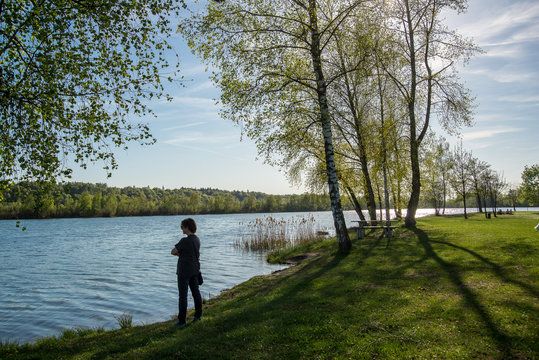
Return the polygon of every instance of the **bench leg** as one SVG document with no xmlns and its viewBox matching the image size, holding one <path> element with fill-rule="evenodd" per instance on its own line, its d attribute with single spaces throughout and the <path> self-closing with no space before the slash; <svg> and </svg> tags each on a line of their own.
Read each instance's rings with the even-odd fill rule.
<svg viewBox="0 0 539 360">
<path fill-rule="evenodd" d="M 360 238 L 364 238 L 365 236 L 365 232 L 364 228 L 360 227 L 356 228 L 356 239 L 359 240 Z"/>
</svg>

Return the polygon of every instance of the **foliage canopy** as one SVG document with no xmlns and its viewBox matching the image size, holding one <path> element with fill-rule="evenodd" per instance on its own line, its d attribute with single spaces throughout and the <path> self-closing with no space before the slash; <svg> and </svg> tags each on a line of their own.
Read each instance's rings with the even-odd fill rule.
<svg viewBox="0 0 539 360">
<path fill-rule="evenodd" d="M 85 167 L 88 161 L 103 161 L 108 172 L 117 167 L 111 147 L 125 147 L 128 142 L 135 141 L 147 144 L 153 141 L 147 125 L 130 121 L 130 115 L 142 116 L 151 113 L 145 100 L 163 97 L 162 72 L 170 66 L 166 51 L 171 49 L 166 40 L 173 30 L 170 21 L 172 14 L 178 15 L 184 1 L 164 0 L 95 0 L 91 1 L 59 0 L 24 1 L 20 0 L 0 1 L 0 181 L 4 184 L 19 180 L 35 180 L 53 183 L 57 177 L 69 177 L 72 171 L 67 163 L 73 161 Z"/>
</svg>

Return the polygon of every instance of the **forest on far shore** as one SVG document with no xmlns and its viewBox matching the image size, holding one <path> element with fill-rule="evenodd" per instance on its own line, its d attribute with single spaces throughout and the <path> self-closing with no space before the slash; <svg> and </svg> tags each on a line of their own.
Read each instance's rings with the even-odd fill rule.
<svg viewBox="0 0 539 360">
<path fill-rule="evenodd" d="M 50 192 L 41 192 L 35 183 L 21 183 L 12 186 L 4 192 L 3 199 L 0 203 L 0 219 L 40 218 L 141 216 L 166 215 L 278 212 L 313 211 L 330 211 L 329 195 L 308 193 L 297 195 L 271 195 L 258 192 L 240 191 L 228 191 L 209 188 L 195 189 L 187 188 L 173 189 L 142 187 L 110 187 L 102 183 L 95 184 L 74 182 L 56 185 Z M 348 204 L 348 209 L 353 209 L 352 205 Z"/>
<path fill-rule="evenodd" d="M 248 213 L 302 212 L 309 211 L 331 211 L 329 195 L 311 193 L 284 195 L 272 195 L 259 192 L 241 191 L 229 191 L 210 188 L 193 189 L 189 188 L 172 189 L 143 187 L 111 187 L 102 183 L 97 184 L 74 182 L 56 185 L 51 191 L 42 191 L 36 183 L 23 182 L 9 187 L 3 194 L 3 199 L 0 203 L 0 219 L 60 218 L 73 217 L 110 217 L 133 216 L 177 215 Z M 343 206 L 345 210 L 353 210 L 354 206 L 348 197 L 343 196 Z M 446 207 L 462 207 L 462 202 L 458 199 L 447 200 Z M 423 198 L 420 203 L 421 207 L 430 208 L 433 206 Z M 500 201 L 501 206 L 510 206 L 510 200 L 503 197 Z M 359 199 L 362 206 L 366 211 L 365 199 Z"/>
</svg>

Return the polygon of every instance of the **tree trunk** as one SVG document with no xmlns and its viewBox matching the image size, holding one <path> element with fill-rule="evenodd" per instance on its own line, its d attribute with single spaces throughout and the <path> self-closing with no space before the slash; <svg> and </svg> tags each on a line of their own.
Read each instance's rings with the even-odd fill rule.
<svg viewBox="0 0 539 360">
<path fill-rule="evenodd" d="M 416 224 L 415 216 L 418 206 L 420 194 L 420 177 L 419 156 L 419 152 L 418 145 L 416 141 L 411 139 L 410 142 L 412 179 L 411 193 L 407 208 L 407 212 L 405 220 L 405 226 L 408 228 L 414 228 Z M 414 118 L 413 125 L 411 123 L 411 136 L 415 138 L 415 120 Z M 410 117 L 414 117 L 411 114 Z"/>
<path fill-rule="evenodd" d="M 479 212 L 480 213 L 482 213 L 481 199 L 478 191 L 476 191 L 476 199 Z M 486 213 L 486 208 L 485 211 Z"/>
<path fill-rule="evenodd" d="M 367 206 L 371 220 L 376 220 L 376 204 L 374 192 L 372 185 L 372 182 L 370 178 L 370 173 L 369 173 L 367 160 L 365 147 L 360 133 L 359 126 L 356 124 L 356 128 L 359 145 L 360 151 L 360 159 L 362 171 L 364 178 L 366 193 L 367 191 L 366 198 Z"/>
<path fill-rule="evenodd" d="M 481 202 L 479 186 L 478 181 L 476 178 L 476 175 L 474 175 L 473 178 L 474 187 L 478 209 L 479 213 L 482 213 L 482 206 Z M 486 213 L 486 209 L 485 207 L 485 211 Z"/>
<path fill-rule="evenodd" d="M 333 143 L 333 139 L 327 99 L 327 86 L 322 67 L 321 60 L 320 36 L 318 28 L 316 2 L 315 0 L 309 0 L 309 10 L 311 33 L 311 53 L 314 71 L 317 81 L 317 92 L 318 102 L 320 109 L 320 118 L 324 143 L 326 167 L 330 200 L 339 247 L 340 251 L 347 251 L 351 249 L 351 243 L 345 221 L 340 198 L 337 173 L 334 155 Z"/>
<path fill-rule="evenodd" d="M 382 164 L 383 178 L 385 209 L 386 224 L 389 228 L 390 224 L 390 206 L 388 185 L 387 166 L 387 153 L 384 121 L 385 113 L 383 91 L 380 74 L 378 69 L 378 85 L 380 100 L 381 131 L 382 149 Z M 381 215 L 381 220 L 383 219 Z"/>
<path fill-rule="evenodd" d="M 381 187 L 377 186 L 377 192 L 379 207 L 379 216 L 381 221 L 383 220 L 383 216 L 382 201 L 381 193 L 380 188 Z M 372 218 L 371 220 L 373 220 Z"/>
<path fill-rule="evenodd" d="M 492 207 L 492 212 L 494 213 L 494 217 L 496 217 L 496 210 L 497 212 L 496 205 L 496 200 L 494 196 L 494 194 L 491 190 L 490 195 L 490 204 Z"/>
<path fill-rule="evenodd" d="M 385 209 L 385 213 L 386 217 L 387 225 L 389 225 L 390 217 L 390 203 L 388 185 L 387 173 L 386 164 L 386 157 L 384 153 L 383 178 L 384 176 L 384 189 Z"/>
<path fill-rule="evenodd" d="M 446 206 L 447 188 L 446 184 L 445 173 L 441 176 L 443 176 L 443 207 L 442 214 L 445 214 Z"/>
<path fill-rule="evenodd" d="M 414 228 L 416 224 L 415 216 L 418 206 L 420 194 L 420 186 L 419 149 L 419 143 L 417 137 L 416 130 L 415 106 L 417 83 L 415 49 L 414 33 L 411 15 L 408 1 L 405 1 L 407 19 L 408 33 L 408 45 L 410 52 L 410 70 L 411 72 L 410 93 L 408 101 L 408 112 L 410 131 L 410 155 L 412 179 L 411 193 L 407 208 L 407 212 L 404 225 L 408 228 Z"/>
<path fill-rule="evenodd" d="M 401 219 L 402 217 L 402 213 L 398 204 L 399 202 L 399 200 L 396 194 L 394 189 L 392 188 L 391 192 L 392 194 L 394 206 L 395 215 L 397 219 Z"/>
<path fill-rule="evenodd" d="M 366 197 L 365 195 L 368 210 L 371 220 L 376 219 L 376 205 L 374 192 L 368 166 L 368 161 L 364 142 L 362 132 L 360 116 L 358 113 L 360 111 L 353 94 L 348 79 L 347 74 L 344 78 L 345 82 L 348 100 L 348 105 L 352 114 L 354 122 L 354 127 L 358 144 L 359 152 L 359 157 L 361 166 L 361 170 L 364 177 L 364 188 L 366 191 Z M 341 61 L 344 67 L 345 62 L 341 54 Z"/>
<path fill-rule="evenodd" d="M 466 219 L 469 217 L 467 217 L 466 200 L 466 194 L 465 181 L 463 181 L 462 184 L 462 194 L 463 198 L 464 214 L 464 218 Z"/>
<path fill-rule="evenodd" d="M 365 221 L 366 220 L 364 214 L 362 213 L 362 209 L 360 204 L 352 189 L 348 186 L 346 184 L 346 188 L 349 195 L 352 200 L 355 210 L 359 217 L 361 221 Z"/>
<path fill-rule="evenodd" d="M 396 172 L 394 175 L 396 179 L 396 196 L 394 196 L 394 203 L 395 213 L 398 220 L 402 219 L 402 185 L 400 177 L 399 177 Z M 395 150 L 398 151 L 396 144 L 395 145 Z"/>
</svg>

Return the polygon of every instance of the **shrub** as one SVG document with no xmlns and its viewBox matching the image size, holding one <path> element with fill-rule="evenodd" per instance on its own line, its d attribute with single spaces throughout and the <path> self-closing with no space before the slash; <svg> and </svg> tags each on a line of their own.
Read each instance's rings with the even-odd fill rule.
<svg viewBox="0 0 539 360">
<path fill-rule="evenodd" d="M 115 316 L 115 318 L 117 321 L 121 329 L 131 328 L 132 326 L 132 315 L 128 313 L 123 313 L 123 314 L 119 316 Z"/>
</svg>

